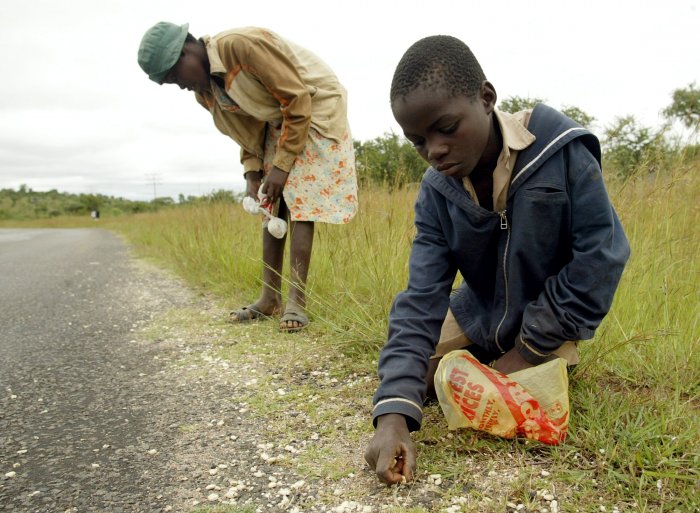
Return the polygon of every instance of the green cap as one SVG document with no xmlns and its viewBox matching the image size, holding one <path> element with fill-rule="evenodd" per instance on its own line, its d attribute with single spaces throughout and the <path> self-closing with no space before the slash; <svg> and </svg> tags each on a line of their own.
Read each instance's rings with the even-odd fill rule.
<svg viewBox="0 0 700 513">
<path fill-rule="evenodd" d="M 189 24 L 184 24 L 180 26 L 167 22 L 159 22 L 152 27 L 144 34 L 138 52 L 138 61 L 140 66 L 150 79 L 161 85 L 170 70 L 179 59 L 188 31 Z"/>
</svg>

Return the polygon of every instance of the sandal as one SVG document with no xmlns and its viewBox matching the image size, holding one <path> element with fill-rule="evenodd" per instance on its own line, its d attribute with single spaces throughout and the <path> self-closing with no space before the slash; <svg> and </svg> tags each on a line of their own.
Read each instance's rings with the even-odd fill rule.
<svg viewBox="0 0 700 513">
<path fill-rule="evenodd" d="M 237 310 L 230 312 L 227 321 L 228 322 L 233 324 L 244 323 L 261 320 L 266 320 L 270 318 L 270 316 L 260 311 L 255 303 Z"/>
<path fill-rule="evenodd" d="M 304 312 L 302 308 L 294 304 L 292 304 L 287 306 L 284 313 L 281 318 L 279 328 L 280 332 L 285 332 L 290 333 L 302 331 L 309 325 L 309 318 Z M 288 323 L 295 321 L 298 325 L 296 326 L 288 326 Z"/>
</svg>

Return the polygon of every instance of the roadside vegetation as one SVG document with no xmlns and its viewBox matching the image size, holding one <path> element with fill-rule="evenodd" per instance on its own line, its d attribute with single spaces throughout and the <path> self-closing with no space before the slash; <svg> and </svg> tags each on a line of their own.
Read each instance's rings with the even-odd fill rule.
<svg viewBox="0 0 700 513">
<path fill-rule="evenodd" d="M 510 511 L 521 505 L 520 511 L 590 511 L 681 512 L 700 510 L 700 235 L 700 156 L 698 152 L 698 90 L 690 84 L 666 111 L 668 126 L 655 129 L 639 126 L 631 115 L 619 118 L 614 126 L 606 127 L 604 172 L 609 193 L 631 243 L 632 254 L 610 312 L 593 340 L 581 344 L 582 361 L 570 374 L 571 424 L 567 442 L 557 447 L 499 439 L 464 430 L 449 433 L 438 405 L 427 406 L 424 429 L 415 435 L 419 453 L 419 481 L 442 480 L 429 502 L 400 506 L 411 487 L 383 494 L 395 500 L 386 511 Z M 386 336 L 388 311 L 395 294 L 404 288 L 407 278 L 407 261 L 413 234 L 413 203 L 417 189 L 413 158 L 402 138 L 389 134 L 368 143 L 355 143 L 362 180 L 360 214 L 347 226 L 318 225 L 309 284 L 309 307 L 313 322 L 307 331 L 294 335 L 277 334 L 275 321 L 247 327 L 246 337 L 237 339 L 237 326 L 229 326 L 230 340 L 219 341 L 219 355 L 234 364 L 250 356 L 252 336 L 257 339 L 254 352 L 276 370 L 273 377 L 260 379 L 250 408 L 273 425 L 279 436 L 297 439 L 316 435 L 327 441 L 317 453 L 305 455 L 296 471 L 340 482 L 367 472 L 361 456 L 370 435 L 371 396 L 376 386 L 376 358 Z M 139 255 L 175 271 L 196 289 L 219 299 L 222 327 L 228 308 L 240 307 L 256 297 L 260 287 L 260 229 L 257 221 L 233 201 L 199 201 L 157 211 L 105 217 L 96 223 L 84 218 L 52 218 L 50 226 L 100 226 L 124 235 Z M 358 502 L 368 493 L 369 475 L 355 490 Z M 670 137 L 672 122 L 684 125 L 685 138 Z M 275 393 L 281 381 L 285 386 L 285 395 Z M 182 319 L 183 329 L 197 318 Z M 244 511 L 224 508 L 210 511 Z"/>
</svg>

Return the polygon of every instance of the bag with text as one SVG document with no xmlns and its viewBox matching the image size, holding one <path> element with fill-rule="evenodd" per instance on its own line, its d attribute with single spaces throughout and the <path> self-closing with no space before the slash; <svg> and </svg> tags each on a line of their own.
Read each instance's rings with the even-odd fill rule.
<svg viewBox="0 0 700 513">
<path fill-rule="evenodd" d="M 451 351 L 442 358 L 435 376 L 435 387 L 439 402 L 451 430 L 466 427 L 506 438 L 521 436 L 553 445 L 563 442 L 567 434 L 569 417 L 568 380 L 565 360 L 559 358 L 541 365 L 505 375 L 481 363 L 466 350 Z"/>
</svg>

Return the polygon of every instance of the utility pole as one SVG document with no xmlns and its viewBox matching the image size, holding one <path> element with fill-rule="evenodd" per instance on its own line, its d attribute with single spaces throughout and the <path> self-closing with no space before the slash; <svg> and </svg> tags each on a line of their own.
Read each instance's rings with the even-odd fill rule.
<svg viewBox="0 0 700 513">
<path fill-rule="evenodd" d="M 149 183 L 152 183 L 153 191 L 153 200 L 155 201 L 157 197 L 157 184 L 161 183 L 160 178 L 161 178 L 159 174 L 157 173 L 150 173 L 145 175 Z"/>
</svg>

